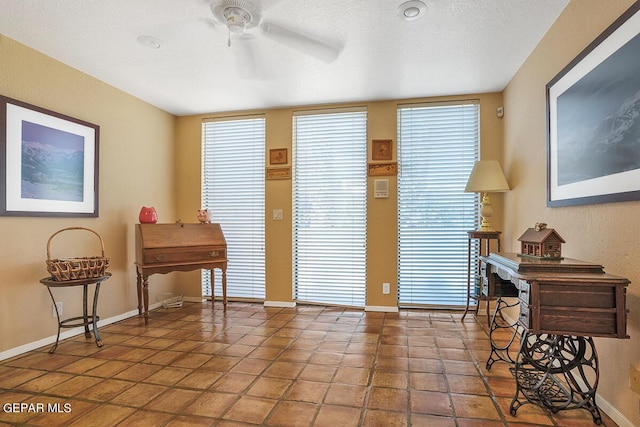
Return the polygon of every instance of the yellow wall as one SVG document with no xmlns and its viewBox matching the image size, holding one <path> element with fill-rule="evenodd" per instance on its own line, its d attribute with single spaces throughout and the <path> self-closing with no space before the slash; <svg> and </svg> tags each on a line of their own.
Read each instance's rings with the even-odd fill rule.
<svg viewBox="0 0 640 427">
<path fill-rule="evenodd" d="M 390 195 L 389 199 L 374 199 L 372 193 L 374 177 L 368 179 L 367 231 L 367 284 L 366 303 L 367 307 L 386 310 L 396 308 L 397 264 L 397 206 L 396 177 L 389 177 Z M 271 303 L 292 303 L 292 180 L 266 180 L 266 302 Z M 502 149 L 502 120 L 496 116 L 496 109 L 502 105 L 502 94 L 483 94 L 474 96 L 372 102 L 358 105 L 365 105 L 368 112 L 368 139 L 370 144 L 372 139 L 392 139 L 395 147 L 397 132 L 397 108 L 399 103 L 469 99 L 480 99 L 481 135 L 481 156 L 486 159 L 499 159 Z M 201 127 L 203 117 L 238 116 L 257 113 L 255 111 L 179 117 L 176 124 L 177 158 L 178 217 L 193 219 L 200 203 Z M 291 154 L 292 144 L 292 117 L 294 110 L 303 110 L 309 107 L 264 110 L 266 121 L 266 150 L 274 148 L 287 148 Z M 198 276 L 194 274 L 188 280 L 181 282 L 181 289 L 185 295 L 200 296 Z M 496 213 L 493 223 L 499 229 L 502 223 L 502 198 L 499 193 L 493 200 Z M 273 209 L 284 209 L 284 221 L 271 220 Z M 387 295 L 382 294 L 382 282 L 391 283 L 391 293 Z M 318 108 L 347 107 L 354 105 L 324 106 Z"/>
<path fill-rule="evenodd" d="M 640 201 L 570 207 L 546 208 L 546 168 L 545 85 L 621 14 L 631 5 L 634 1 L 573 0 L 504 91 L 505 117 L 504 135 L 505 143 L 503 164 L 513 190 L 505 194 L 505 250 L 518 252 L 517 238 L 536 222 L 545 222 L 558 231 L 567 242 L 563 246 L 563 256 L 601 263 L 608 273 L 626 277 L 632 281 L 627 292 L 628 330 L 631 340 L 595 339 L 601 364 L 599 394 L 635 425 L 640 425 L 638 410 L 638 395 L 629 389 L 629 368 L 631 364 L 640 366 L 640 254 L 638 250 L 640 239 L 640 227 L 637 220 L 640 210 Z"/>
<path fill-rule="evenodd" d="M 135 98 L 5 37 L 0 35 L 0 94 L 95 124 L 100 125 L 100 178 L 99 185 L 100 207 L 99 218 L 60 218 L 0 217 L 0 353 L 55 335 L 56 323 L 52 315 L 52 304 L 46 289 L 38 281 L 48 275 L 45 264 L 47 241 L 52 234 L 65 227 L 81 226 L 96 230 L 104 240 L 106 254 L 111 260 L 110 272 L 114 275 L 101 288 L 99 314 L 104 319 L 135 310 L 138 306 L 135 284 L 133 224 L 137 223 L 140 206 L 155 205 L 161 221 L 174 222 L 175 215 L 174 117 Z M 99 255 L 99 247 L 90 247 L 90 253 L 78 253 L 75 244 L 85 240 L 94 244 L 97 240 L 91 233 L 65 232 L 52 240 L 52 257 Z M 55 294 L 63 303 L 65 316 L 80 314 L 81 291 L 77 289 L 61 289 Z M 155 303 L 157 293 L 172 292 L 174 277 L 154 276 L 150 300 Z M 73 247 L 64 240 L 74 241 Z M 70 240 L 63 236 L 70 233 Z"/>
</svg>

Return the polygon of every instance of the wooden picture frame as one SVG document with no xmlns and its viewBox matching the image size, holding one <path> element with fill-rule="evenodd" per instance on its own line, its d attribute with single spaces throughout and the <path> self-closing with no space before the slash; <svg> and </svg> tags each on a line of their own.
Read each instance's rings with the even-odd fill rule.
<svg viewBox="0 0 640 427">
<path fill-rule="evenodd" d="M 380 139 L 378 140 L 372 140 L 372 160 L 380 160 L 385 161 L 392 160 L 392 139 Z"/>
<path fill-rule="evenodd" d="M 269 164 L 271 165 L 288 164 L 287 152 L 287 148 L 280 148 L 276 149 L 269 149 Z"/>
<path fill-rule="evenodd" d="M 0 95 L 0 162 L 4 171 L 0 175 L 0 215 L 9 216 L 94 217 L 98 217 L 98 206 L 99 126 L 55 112 Z"/>
<path fill-rule="evenodd" d="M 636 95 L 640 90 L 640 3 L 636 2 L 547 84 L 547 206 L 553 207 L 640 200 L 640 120 L 637 109 L 638 101 Z"/>
<path fill-rule="evenodd" d="M 266 180 L 276 180 L 291 179 L 291 167 L 280 167 L 278 168 L 266 168 L 265 175 Z"/>
<path fill-rule="evenodd" d="M 368 168 L 367 173 L 368 176 L 397 176 L 397 170 L 398 172 L 397 163 L 379 163 L 371 164 L 373 163 L 368 164 Z"/>
</svg>

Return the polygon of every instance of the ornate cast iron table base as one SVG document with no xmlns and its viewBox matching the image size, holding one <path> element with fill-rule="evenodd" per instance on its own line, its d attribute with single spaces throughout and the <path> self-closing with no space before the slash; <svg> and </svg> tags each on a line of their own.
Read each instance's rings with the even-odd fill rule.
<svg viewBox="0 0 640 427">
<path fill-rule="evenodd" d="M 516 360 L 518 346 L 515 343 L 517 338 L 522 335 L 524 328 L 516 321 L 510 322 L 502 315 L 502 311 L 519 305 L 518 301 L 510 303 L 498 296 L 495 310 L 490 325 L 489 337 L 490 337 L 491 352 L 486 363 L 486 369 L 490 371 L 494 362 L 499 361 L 503 361 L 513 364 Z"/>
<path fill-rule="evenodd" d="M 510 369 L 516 380 L 516 392 L 510 406 L 510 413 L 515 416 L 518 409 L 526 403 L 532 403 L 545 408 L 555 413 L 561 410 L 578 409 L 586 409 L 591 413 L 595 424 L 599 425 L 603 422 L 595 400 L 599 376 L 598 359 L 593 339 L 589 337 L 544 334 L 534 335 L 525 331 L 522 336 L 520 348 L 514 366 Z"/>
</svg>

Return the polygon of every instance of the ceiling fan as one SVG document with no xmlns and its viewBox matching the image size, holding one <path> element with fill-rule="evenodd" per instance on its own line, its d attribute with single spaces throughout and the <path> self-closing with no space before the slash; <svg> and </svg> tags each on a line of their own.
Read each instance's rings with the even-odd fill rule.
<svg viewBox="0 0 640 427">
<path fill-rule="evenodd" d="M 332 62 L 340 55 L 341 46 L 274 23 L 264 19 L 260 8 L 256 2 L 241 0 L 213 0 L 210 4 L 211 11 L 214 17 L 214 27 L 221 25 L 227 28 L 228 38 L 227 44 L 230 48 L 236 42 L 242 49 L 240 63 L 243 68 L 254 68 L 255 60 L 250 43 L 251 39 L 259 35 L 296 50 L 312 56 L 326 62 Z"/>
</svg>

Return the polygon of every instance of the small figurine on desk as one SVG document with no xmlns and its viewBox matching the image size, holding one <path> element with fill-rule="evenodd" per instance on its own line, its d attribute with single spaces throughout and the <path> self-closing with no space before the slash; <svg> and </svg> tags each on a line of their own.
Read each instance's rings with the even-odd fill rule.
<svg viewBox="0 0 640 427">
<path fill-rule="evenodd" d="M 213 216 L 212 212 L 207 209 L 200 209 L 199 208 L 197 217 L 199 222 L 203 224 L 206 223 L 212 223 L 213 217 Z"/>
<path fill-rule="evenodd" d="M 153 224 L 157 223 L 158 219 L 158 216 L 156 211 L 154 207 L 142 207 L 139 214 L 139 222 L 142 224 L 149 223 Z"/>
<path fill-rule="evenodd" d="M 566 242 L 553 228 L 547 228 L 547 223 L 536 223 L 533 228 L 527 229 L 523 235 L 518 239 L 521 243 L 521 251 L 517 256 L 551 260 L 560 260 L 564 258 L 561 255 L 561 244 Z"/>
</svg>

